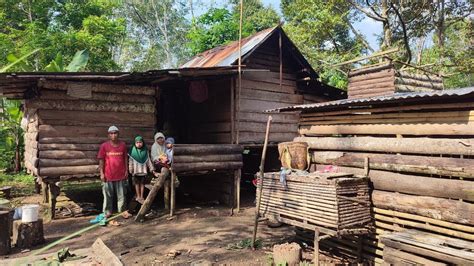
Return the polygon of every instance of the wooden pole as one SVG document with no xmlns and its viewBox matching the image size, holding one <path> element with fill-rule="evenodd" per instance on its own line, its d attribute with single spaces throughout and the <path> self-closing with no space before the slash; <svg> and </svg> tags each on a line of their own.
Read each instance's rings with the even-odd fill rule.
<svg viewBox="0 0 474 266">
<path fill-rule="evenodd" d="M 319 229 L 316 228 L 315 230 L 314 243 L 314 262 L 315 266 L 319 266 L 319 233 L 320 235 Z"/>
<path fill-rule="evenodd" d="M 272 116 L 268 116 L 268 119 L 266 129 L 264 144 L 262 154 L 259 173 L 260 177 L 260 182 L 258 185 L 259 192 L 257 202 L 255 218 L 253 234 L 252 243 L 252 247 L 255 248 L 255 245 L 257 232 L 259 213 L 260 207 L 263 188 L 264 170 L 264 166 L 267 147 L 269 135 L 271 120 L 272 122 Z"/>
<path fill-rule="evenodd" d="M 237 95 L 238 95 L 237 99 L 236 118 L 237 122 L 236 127 L 236 143 L 239 144 L 240 132 L 240 104 L 242 85 L 241 87 L 242 79 L 242 61 L 241 46 L 242 40 L 242 31 L 243 9 L 243 0 L 240 0 L 240 11 L 239 32 L 239 48 L 238 69 L 238 91 Z"/>
<path fill-rule="evenodd" d="M 170 184 L 171 188 L 170 195 L 171 200 L 170 201 L 170 216 L 171 218 L 174 214 L 175 202 L 175 182 L 176 174 L 173 170 L 169 170 L 171 171 L 171 180 Z"/>
<path fill-rule="evenodd" d="M 240 210 L 240 189 L 241 173 L 241 169 L 236 169 L 234 172 L 234 178 L 235 196 L 235 201 L 236 211 L 239 212 Z"/>
</svg>

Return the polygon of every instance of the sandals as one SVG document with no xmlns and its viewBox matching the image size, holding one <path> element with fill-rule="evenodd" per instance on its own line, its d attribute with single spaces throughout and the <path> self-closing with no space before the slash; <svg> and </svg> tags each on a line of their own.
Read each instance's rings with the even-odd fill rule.
<svg viewBox="0 0 474 266">
<path fill-rule="evenodd" d="M 122 224 L 114 220 L 112 220 L 107 223 L 110 225 L 115 226 L 119 226 Z"/>
<path fill-rule="evenodd" d="M 131 217 L 132 217 L 132 213 L 131 215 L 128 211 L 126 211 L 122 213 L 122 217 L 125 219 L 127 219 Z"/>
</svg>

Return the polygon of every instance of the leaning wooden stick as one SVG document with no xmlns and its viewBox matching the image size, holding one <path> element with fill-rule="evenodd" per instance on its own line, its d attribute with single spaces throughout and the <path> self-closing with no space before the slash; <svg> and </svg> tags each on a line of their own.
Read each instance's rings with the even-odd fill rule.
<svg viewBox="0 0 474 266">
<path fill-rule="evenodd" d="M 169 175 L 170 174 L 166 172 L 164 173 L 162 172 L 157 179 L 152 188 L 145 201 L 141 207 L 136 217 L 135 216 L 135 221 L 143 221 L 144 216 L 146 213 L 150 208 L 158 192 L 163 185 L 165 181 Z"/>
<path fill-rule="evenodd" d="M 265 137 L 260 166 L 259 170 L 260 181 L 258 184 L 259 194 L 258 194 L 256 210 L 254 227 L 253 234 L 252 243 L 252 247 L 255 248 L 256 237 L 257 233 L 258 221 L 260 208 L 260 204 L 261 200 L 263 187 L 264 169 L 265 159 L 266 153 L 269 134 L 271 121 L 272 121 L 272 117 L 270 115 L 268 118 Z"/>
</svg>

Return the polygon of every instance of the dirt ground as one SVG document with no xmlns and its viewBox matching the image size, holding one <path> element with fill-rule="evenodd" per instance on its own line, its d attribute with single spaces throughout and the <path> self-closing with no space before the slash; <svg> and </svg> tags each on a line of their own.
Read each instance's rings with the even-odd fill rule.
<svg viewBox="0 0 474 266">
<path fill-rule="evenodd" d="M 237 213 L 231 214 L 230 208 L 220 205 L 201 207 L 196 206 L 185 208 L 178 208 L 176 214 L 173 219 L 169 219 L 169 214 L 162 209 L 157 212 L 156 216 L 149 219 L 143 223 L 136 223 L 132 219 L 126 220 L 120 217 L 121 226 L 108 226 L 95 228 L 77 237 L 68 240 L 50 249 L 46 253 L 54 252 L 64 247 L 68 247 L 72 251 L 90 247 L 99 236 L 109 248 L 127 265 L 135 264 L 142 265 L 183 264 L 221 264 L 244 265 L 254 264 L 267 265 L 271 263 L 271 249 L 274 244 L 284 243 L 293 240 L 294 232 L 291 227 L 269 228 L 264 223 L 260 223 L 258 237 L 262 242 L 262 248 L 255 251 L 247 248 L 241 249 L 234 247 L 244 241 L 249 241 L 252 236 L 255 209 L 250 202 Z M 45 245 L 90 225 L 89 220 L 95 216 L 87 216 L 45 221 L 44 230 L 46 241 Z M 33 251 L 14 250 L 14 253 L 2 258 L 27 258 Z M 22 203 L 40 203 L 42 198 L 38 195 L 23 198 Z M 180 255 L 170 256 L 175 251 Z M 43 247 L 39 245 L 36 249 Z"/>
</svg>

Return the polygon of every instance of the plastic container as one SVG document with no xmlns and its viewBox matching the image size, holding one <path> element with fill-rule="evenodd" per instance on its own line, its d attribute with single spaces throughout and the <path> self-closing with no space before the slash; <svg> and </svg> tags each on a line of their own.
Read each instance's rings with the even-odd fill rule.
<svg viewBox="0 0 474 266">
<path fill-rule="evenodd" d="M 22 223 L 26 223 L 35 222 L 38 220 L 39 209 L 39 205 L 35 204 L 29 204 L 31 205 L 26 205 L 22 206 L 22 216 L 21 214 Z"/>
</svg>

